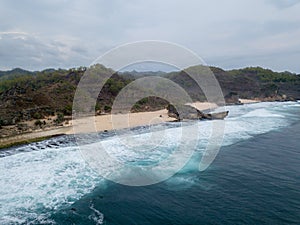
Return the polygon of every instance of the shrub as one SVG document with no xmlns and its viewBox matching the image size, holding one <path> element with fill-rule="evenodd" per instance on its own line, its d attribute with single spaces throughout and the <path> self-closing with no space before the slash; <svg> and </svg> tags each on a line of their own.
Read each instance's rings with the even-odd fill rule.
<svg viewBox="0 0 300 225">
<path fill-rule="evenodd" d="M 40 120 L 36 120 L 34 124 L 36 126 L 37 126 L 41 127 L 43 124 L 44 123 Z"/>
<path fill-rule="evenodd" d="M 32 117 L 35 119 L 42 119 L 43 117 L 43 115 L 38 112 L 35 112 Z"/>
<path fill-rule="evenodd" d="M 101 110 L 101 106 L 98 102 L 97 104 L 96 102 L 95 111 L 97 111 Z"/>
<path fill-rule="evenodd" d="M 64 114 L 62 113 L 58 113 L 57 116 L 57 118 L 53 121 L 57 124 L 59 124 L 63 122 L 64 120 Z"/>
<path fill-rule="evenodd" d="M 72 106 L 70 105 L 66 105 L 63 111 L 64 114 L 67 115 L 72 115 Z"/>
<path fill-rule="evenodd" d="M 112 108 L 110 107 L 112 106 L 105 105 L 104 108 L 105 113 L 106 112 L 110 112 Z"/>
</svg>

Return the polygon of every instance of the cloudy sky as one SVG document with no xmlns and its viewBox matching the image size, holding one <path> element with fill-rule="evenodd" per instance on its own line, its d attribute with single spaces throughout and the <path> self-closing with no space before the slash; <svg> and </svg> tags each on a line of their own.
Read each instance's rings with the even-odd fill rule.
<svg viewBox="0 0 300 225">
<path fill-rule="evenodd" d="M 173 42 L 184 46 L 197 53 L 207 64 L 221 67 L 226 69 L 250 66 L 260 66 L 279 71 L 287 70 L 300 73 L 300 0 L 189 0 L 151 0 L 147 1 L 135 0 L 124 1 L 120 0 L 111 1 L 99 0 L 82 1 L 72 0 L 0 0 L 0 70 L 5 70 L 17 67 L 33 70 L 49 68 L 66 68 L 89 65 L 99 56 L 114 47 L 129 42 L 144 40 L 161 40 Z"/>
</svg>

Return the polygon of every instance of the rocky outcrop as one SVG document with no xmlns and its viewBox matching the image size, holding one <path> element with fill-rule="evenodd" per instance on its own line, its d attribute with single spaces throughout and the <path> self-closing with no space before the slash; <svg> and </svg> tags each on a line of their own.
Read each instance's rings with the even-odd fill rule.
<svg viewBox="0 0 300 225">
<path fill-rule="evenodd" d="M 232 92 L 228 93 L 225 97 L 224 96 L 226 104 L 229 105 L 240 105 L 242 104 L 240 100 L 239 101 L 239 97 L 238 93 L 234 92 Z"/>
<path fill-rule="evenodd" d="M 168 116 L 177 119 L 177 121 L 182 121 L 183 119 L 192 120 L 206 120 L 223 119 L 228 116 L 229 112 L 230 111 L 226 111 L 217 113 L 204 113 L 197 109 L 191 106 L 187 105 L 179 105 L 175 107 L 174 105 L 169 104 L 167 108 L 168 112 Z"/>
<path fill-rule="evenodd" d="M 213 113 L 203 114 L 202 119 L 214 120 L 219 119 L 223 119 L 228 116 L 229 112 L 230 111 L 223 111 L 225 112 Z"/>
</svg>

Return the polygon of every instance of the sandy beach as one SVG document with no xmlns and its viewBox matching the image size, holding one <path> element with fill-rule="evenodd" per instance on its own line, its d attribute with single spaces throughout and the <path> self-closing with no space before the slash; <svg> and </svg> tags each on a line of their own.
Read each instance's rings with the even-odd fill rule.
<svg viewBox="0 0 300 225">
<path fill-rule="evenodd" d="M 174 118 L 169 118 L 166 109 L 162 110 L 150 112 L 144 112 L 125 114 L 113 114 L 115 115 L 110 114 L 97 116 L 85 117 L 70 121 L 69 123 L 72 125 L 72 129 L 68 130 L 65 134 L 84 133 L 97 132 L 122 129 L 146 125 L 151 125 L 166 122 L 174 121 Z"/>
<path fill-rule="evenodd" d="M 0 148 L 9 147 L 15 145 L 26 143 L 33 142 L 45 139 L 45 138 L 50 137 L 67 134 L 73 128 L 70 126 L 62 126 L 60 127 L 56 127 L 48 129 L 32 131 L 30 132 L 12 136 L 3 138 L 0 138 Z"/>
<path fill-rule="evenodd" d="M 161 110 L 149 112 L 144 112 L 125 114 L 117 114 L 111 115 L 111 114 L 95 116 L 80 118 L 76 120 L 72 120 L 60 127 L 55 127 L 42 130 L 38 130 L 9 137 L 1 138 L 0 141 L 0 147 L 3 147 L 26 142 L 30 142 L 32 140 L 39 140 L 39 139 L 53 136 L 66 134 L 71 135 L 75 133 L 82 133 L 97 132 L 115 130 L 140 126 L 147 126 L 174 121 L 175 119 L 168 116 L 168 111 L 165 109 Z M 201 111 L 212 110 L 218 107 L 215 103 L 203 102 L 195 102 L 188 104 L 195 107 Z M 254 100 L 244 99 L 240 99 L 243 104 L 256 103 L 260 101 Z"/>
<path fill-rule="evenodd" d="M 164 110 L 160 110 L 151 112 L 144 112 L 125 114 L 104 115 L 92 117 L 88 117 L 80 118 L 75 121 L 69 122 L 75 127 L 72 127 L 76 129 L 71 129 L 65 134 L 82 133 L 99 132 L 107 130 L 107 131 L 111 130 L 115 130 L 140 126 L 149 126 L 161 123 L 170 122 L 176 120 L 168 116 L 168 112 L 165 108 Z M 215 103 L 203 102 L 188 103 L 196 108 L 201 111 L 217 109 L 217 105 Z"/>
<path fill-rule="evenodd" d="M 249 104 L 261 102 L 260 100 L 252 99 L 239 99 L 242 104 Z"/>
</svg>

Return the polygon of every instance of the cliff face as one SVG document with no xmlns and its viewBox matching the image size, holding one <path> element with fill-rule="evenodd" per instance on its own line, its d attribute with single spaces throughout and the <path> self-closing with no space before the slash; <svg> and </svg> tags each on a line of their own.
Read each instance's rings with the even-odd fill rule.
<svg viewBox="0 0 300 225">
<path fill-rule="evenodd" d="M 85 72 L 86 68 L 82 67 L 81 68 L 66 70 L 57 70 L 51 69 L 38 72 L 30 72 L 19 69 L 6 72 L 0 72 L 0 126 L 16 124 L 28 120 L 39 120 L 49 116 L 54 116 L 60 114 L 66 116 L 70 116 L 72 112 L 73 97 L 78 83 Z M 220 84 L 224 95 L 229 103 L 236 103 L 238 97 L 243 98 L 258 98 L 264 100 L 289 100 L 300 99 L 300 76 L 286 72 L 280 73 L 260 68 L 248 68 L 237 70 L 225 71 L 219 68 L 210 67 Z M 129 71 L 124 74 L 114 74 L 112 78 L 108 80 L 100 93 L 95 110 L 99 113 L 109 112 L 112 106 L 113 100 L 120 90 L 135 79 L 149 75 L 145 72 L 139 74 L 135 70 L 132 76 Z M 177 83 L 185 89 L 194 101 L 206 101 L 204 94 L 194 81 L 183 71 L 180 72 L 164 73 L 155 74 L 159 76 L 165 77 Z M 132 111 L 149 111 L 165 107 L 169 104 L 164 99 L 152 97 L 141 100 L 134 105 Z M 97 65 L 93 68 L 100 74 L 111 72 L 110 70 L 100 65 Z M 198 67 L 194 67 L 192 70 L 197 71 Z"/>
</svg>

